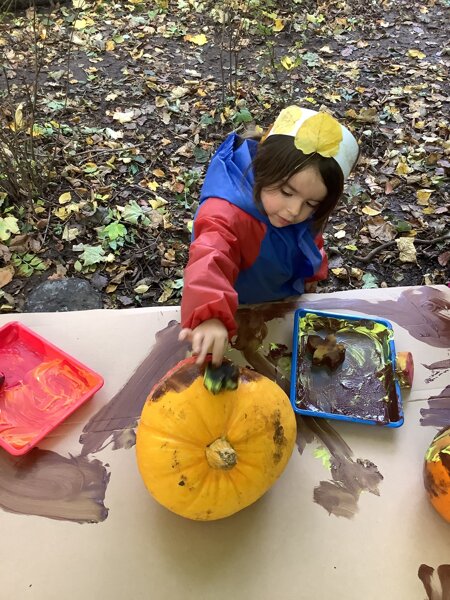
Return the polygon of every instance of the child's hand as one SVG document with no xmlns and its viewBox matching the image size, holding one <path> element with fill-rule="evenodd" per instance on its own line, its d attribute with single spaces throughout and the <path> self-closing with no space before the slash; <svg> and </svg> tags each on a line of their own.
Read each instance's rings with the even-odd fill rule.
<svg viewBox="0 0 450 600">
<path fill-rule="evenodd" d="M 306 282 L 304 287 L 305 293 L 315 293 L 316 291 L 318 282 L 316 281 L 312 281 L 314 282 Z"/>
<path fill-rule="evenodd" d="M 221 365 L 225 350 L 228 337 L 228 331 L 222 322 L 218 319 L 210 319 L 203 322 L 194 329 L 190 329 L 186 328 L 181 331 L 179 335 L 179 341 L 188 340 L 192 345 L 192 349 L 193 353 L 198 355 L 196 364 L 202 365 L 208 352 L 212 352 L 212 363 L 217 366 Z"/>
</svg>

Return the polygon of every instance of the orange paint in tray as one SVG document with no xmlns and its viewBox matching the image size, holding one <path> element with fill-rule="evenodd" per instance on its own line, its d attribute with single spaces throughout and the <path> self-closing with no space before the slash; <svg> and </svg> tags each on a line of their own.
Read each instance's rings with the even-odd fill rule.
<svg viewBox="0 0 450 600">
<path fill-rule="evenodd" d="M 100 389 L 104 382 L 102 377 L 37 334 L 18 322 L 11 322 L 0 329 L 0 371 L 5 377 L 0 389 L 0 446 L 13 455 L 22 455 L 26 453 Z"/>
</svg>

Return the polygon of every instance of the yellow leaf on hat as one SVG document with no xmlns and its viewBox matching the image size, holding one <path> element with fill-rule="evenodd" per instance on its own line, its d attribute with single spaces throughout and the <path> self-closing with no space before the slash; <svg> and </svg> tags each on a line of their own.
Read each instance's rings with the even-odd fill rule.
<svg viewBox="0 0 450 600">
<path fill-rule="evenodd" d="M 273 126 L 271 133 L 276 134 L 284 134 L 286 135 L 290 133 L 295 124 L 302 115 L 302 110 L 299 106 L 292 105 L 282 110 L 276 120 Z"/>
<path fill-rule="evenodd" d="M 316 152 L 324 157 L 333 157 L 338 153 L 340 144 L 343 138 L 341 126 L 336 120 L 327 113 L 319 113 L 307 119 L 306 119 L 299 129 L 295 137 L 295 146 L 305 154 L 310 154 Z"/>
</svg>

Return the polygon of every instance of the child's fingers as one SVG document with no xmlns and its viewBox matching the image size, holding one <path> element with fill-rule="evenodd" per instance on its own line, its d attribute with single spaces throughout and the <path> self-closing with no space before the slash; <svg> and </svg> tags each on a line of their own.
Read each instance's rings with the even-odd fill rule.
<svg viewBox="0 0 450 600">
<path fill-rule="evenodd" d="M 209 337 L 205 336 L 202 341 L 202 344 L 200 349 L 198 353 L 198 357 L 196 363 L 196 364 L 201 365 L 203 364 L 205 360 L 209 350 L 211 343 Z"/>
<path fill-rule="evenodd" d="M 192 342 L 192 350 L 194 354 L 198 354 L 201 352 L 205 336 L 205 334 L 201 332 L 195 332 L 193 335 L 191 342 Z"/>
<path fill-rule="evenodd" d="M 226 339 L 220 337 L 216 337 L 213 344 L 212 355 L 212 363 L 216 366 L 220 366 L 225 352 Z"/>
<path fill-rule="evenodd" d="M 179 334 L 178 339 L 180 341 L 186 341 L 184 340 L 192 341 L 192 337 L 193 333 L 192 329 L 186 328 L 184 330 L 183 328 Z"/>
</svg>

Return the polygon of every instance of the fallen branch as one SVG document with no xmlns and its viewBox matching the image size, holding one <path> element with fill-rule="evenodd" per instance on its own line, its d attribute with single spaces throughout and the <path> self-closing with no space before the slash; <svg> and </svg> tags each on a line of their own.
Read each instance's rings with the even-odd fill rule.
<svg viewBox="0 0 450 600">
<path fill-rule="evenodd" d="M 383 250 L 396 244 L 397 240 L 392 240 L 380 245 L 374 249 L 365 256 L 359 255 L 354 255 L 354 258 L 362 262 L 367 263 L 379 252 Z M 427 244 L 431 245 L 450 239 L 450 232 L 444 235 L 436 238 L 429 239 L 413 238 L 415 243 L 420 244 Z"/>
</svg>

